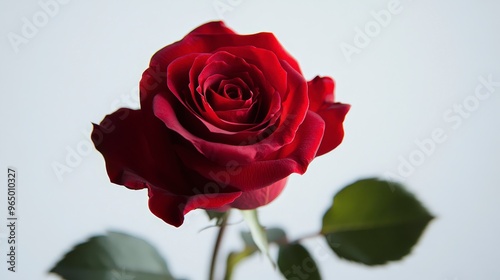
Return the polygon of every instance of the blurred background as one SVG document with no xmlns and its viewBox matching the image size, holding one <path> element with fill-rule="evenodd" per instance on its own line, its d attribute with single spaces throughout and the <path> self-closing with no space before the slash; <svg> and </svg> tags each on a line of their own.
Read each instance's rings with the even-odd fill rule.
<svg viewBox="0 0 500 280">
<path fill-rule="evenodd" d="M 304 176 L 293 175 L 281 197 L 259 211 L 263 225 L 285 227 L 291 240 L 320 230 L 322 215 L 331 204 L 333 195 L 341 188 L 357 179 L 370 176 L 391 177 L 403 182 L 437 218 L 430 224 L 411 254 L 401 261 L 374 268 L 339 260 L 322 239 L 311 239 L 305 243 L 316 260 L 325 279 L 423 279 L 436 280 L 499 279 L 498 257 L 500 246 L 499 200 L 500 132 L 500 1 L 413 1 L 409 0 L 333 1 L 272 1 L 257 0 L 141 1 L 1 0 L 0 5 L 0 97 L 0 190 L 0 279 L 59 279 L 46 273 L 75 244 L 108 230 L 122 231 L 142 237 L 154 244 L 166 259 L 173 274 L 188 279 L 206 279 L 216 228 L 201 230 L 211 224 L 201 209 L 188 214 L 184 225 L 177 230 L 149 213 L 146 191 L 131 191 L 109 183 L 102 156 L 91 145 L 89 137 L 91 125 L 119 107 L 138 108 L 137 84 L 153 53 L 164 46 L 180 39 L 194 28 L 208 21 L 220 19 L 239 34 L 272 31 L 289 52 L 298 60 L 307 79 L 319 75 L 332 76 L 336 81 L 336 99 L 353 105 L 345 123 L 345 139 L 339 148 L 313 162 Z M 7 167 L 16 167 L 18 174 L 18 253 L 17 273 L 7 271 L 7 175 Z M 263 256 L 256 255 L 237 268 L 234 279 L 282 279 Z M 242 247 L 238 232 L 247 228 L 236 213 L 222 247 L 222 255 Z M 434 148 L 422 148 L 422 142 L 434 142 Z M 439 143 L 432 139 L 437 130 L 442 134 Z"/>
</svg>

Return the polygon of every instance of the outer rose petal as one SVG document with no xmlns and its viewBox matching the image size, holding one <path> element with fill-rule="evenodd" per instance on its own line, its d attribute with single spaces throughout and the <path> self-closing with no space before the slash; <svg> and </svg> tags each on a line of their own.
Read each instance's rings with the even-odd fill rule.
<svg viewBox="0 0 500 280">
<path fill-rule="evenodd" d="M 201 34 L 235 34 L 235 32 L 229 28 L 221 21 L 215 21 L 213 22 L 209 22 L 202 25 L 198 27 L 189 33 L 188 35 Z"/>
<path fill-rule="evenodd" d="M 341 143 L 344 135 L 343 127 L 343 123 L 345 116 L 349 110 L 350 105 L 338 103 L 334 103 L 334 87 L 335 85 L 333 79 L 329 77 L 322 77 L 316 76 L 314 79 L 308 82 L 308 89 L 310 105 L 309 110 L 317 113 L 325 122 L 325 133 L 319 149 L 316 156 L 322 155 L 332 150 Z"/>
<path fill-rule="evenodd" d="M 336 103 L 330 104 L 326 103 L 328 104 L 324 104 L 323 108 L 318 111 L 318 115 L 323 119 L 326 125 L 325 128 L 325 132 L 320 146 L 316 156 L 320 156 L 332 150 L 338 146 L 342 142 L 344 134 L 343 126 L 343 122 L 347 113 L 350 109 L 350 105 L 346 104 Z"/>
<path fill-rule="evenodd" d="M 271 185 L 257 190 L 245 192 L 239 197 L 228 205 L 234 208 L 246 210 L 249 209 L 254 209 L 258 207 L 266 205 L 274 200 L 281 193 L 285 186 L 288 178 L 285 178 Z"/>
<path fill-rule="evenodd" d="M 171 168 L 178 169 L 177 165 L 169 163 L 168 156 L 163 159 L 162 150 L 150 150 L 156 146 L 146 140 L 143 127 L 144 119 L 141 111 L 137 110 L 124 109 L 120 109 L 114 113 L 105 117 L 99 126 L 94 124 L 94 129 L 92 133 L 92 139 L 96 148 L 104 157 L 108 174 L 112 182 L 117 184 L 124 185 L 133 189 L 139 189 L 146 188 L 148 184 L 162 185 L 164 182 L 169 181 L 173 184 L 178 184 L 184 182 L 180 176 L 171 177 L 161 169 L 166 168 Z M 157 141 L 163 140 L 158 137 Z"/>
<path fill-rule="evenodd" d="M 316 112 L 322 107 L 325 102 L 334 103 L 334 90 L 335 84 L 332 78 L 328 77 L 324 77 L 316 76 L 314 79 L 308 82 L 308 87 L 309 99 L 310 105 L 309 110 Z"/>
<path fill-rule="evenodd" d="M 92 134 L 92 139 L 97 149 L 101 152 L 105 159 L 108 175 L 113 183 L 120 184 L 132 189 L 148 188 L 150 199 L 150 208 L 153 213 L 166 222 L 175 226 L 180 226 L 186 213 L 196 208 L 209 208 L 220 207 L 230 203 L 242 194 L 238 191 L 231 191 L 235 188 L 226 187 L 227 193 L 204 194 L 199 191 L 195 194 L 193 187 L 202 186 L 210 182 L 196 174 L 189 174 L 171 149 L 172 145 L 162 132 L 164 128 L 161 124 L 152 132 L 144 130 L 144 118 L 140 110 L 121 109 L 103 119 L 100 125 L 94 125 L 94 130 Z M 149 137 L 152 133 L 156 137 Z"/>
<path fill-rule="evenodd" d="M 151 187 L 148 192 L 149 196 L 149 207 L 154 214 L 168 223 L 177 227 L 183 224 L 185 214 L 197 208 L 209 209 L 216 208 L 220 208 L 232 202 L 241 195 L 241 192 L 212 194 L 202 194 L 191 196 L 177 196 L 169 194 L 167 191 Z"/>
<path fill-rule="evenodd" d="M 274 35 L 274 34 L 266 32 L 247 35 L 229 34 L 218 34 L 214 35 L 206 34 L 197 34 L 193 37 L 193 41 L 201 40 L 205 43 L 205 47 L 210 49 L 210 52 L 223 47 L 232 47 L 253 46 L 255 47 L 269 50 L 276 54 L 279 59 L 284 60 L 294 68 L 298 72 L 302 74 L 299 64 L 283 47 Z"/>
</svg>

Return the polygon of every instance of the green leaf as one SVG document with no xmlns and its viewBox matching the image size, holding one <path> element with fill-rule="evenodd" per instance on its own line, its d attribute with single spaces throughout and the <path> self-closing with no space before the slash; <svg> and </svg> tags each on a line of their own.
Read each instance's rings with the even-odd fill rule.
<svg viewBox="0 0 500 280">
<path fill-rule="evenodd" d="M 369 265 L 376 265 L 400 259 L 410 253 L 411 249 L 416 243 L 424 230 L 433 217 L 412 194 L 406 191 L 401 184 L 371 178 L 358 181 L 344 188 L 335 195 L 332 207 L 324 214 L 323 221 L 322 233 L 326 238 L 327 242 L 334 252 L 342 258 Z"/>
<path fill-rule="evenodd" d="M 250 232 L 254 242 L 258 249 L 266 256 L 267 256 L 271 263 L 275 266 L 274 262 L 269 254 L 269 245 L 267 237 L 264 228 L 260 225 L 257 214 L 257 210 L 253 209 L 254 210 L 241 210 L 243 217 L 250 229 Z"/>
<path fill-rule="evenodd" d="M 301 245 L 297 243 L 286 245 L 280 246 L 278 257 L 278 266 L 282 274 L 288 279 L 297 279 L 320 280 L 321 278 L 318 268 L 315 262 L 307 250 Z"/>
<path fill-rule="evenodd" d="M 175 280 L 170 273 L 165 261 L 154 247 L 145 241 L 136 237 L 127 234 L 115 232 L 109 232 L 105 236 L 95 236 L 83 243 L 76 246 L 61 259 L 50 271 L 59 275 L 66 280 L 86 280 L 90 279 L 95 280 Z"/>
<path fill-rule="evenodd" d="M 239 264 L 242 261 L 250 256 L 257 251 L 257 247 L 246 247 L 243 251 L 239 252 L 231 252 L 228 256 L 226 264 L 226 271 L 225 275 L 224 280 L 231 280 L 234 269 L 238 263 Z"/>
<path fill-rule="evenodd" d="M 286 243 L 286 235 L 285 231 L 280 228 L 266 228 L 265 231 L 266 237 L 268 241 L 268 243 L 275 243 L 277 244 Z M 256 245 L 254 241 L 250 232 L 241 232 L 241 236 L 247 246 L 252 247 L 256 247 Z"/>
</svg>

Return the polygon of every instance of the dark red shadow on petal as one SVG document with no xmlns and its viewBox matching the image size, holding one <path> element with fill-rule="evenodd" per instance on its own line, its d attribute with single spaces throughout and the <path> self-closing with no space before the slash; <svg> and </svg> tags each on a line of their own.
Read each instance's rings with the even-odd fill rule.
<svg viewBox="0 0 500 280">
<path fill-rule="evenodd" d="M 161 121 L 147 118 L 140 110 L 120 109 L 114 113 L 105 117 L 100 125 L 95 125 L 92 134 L 92 139 L 96 148 L 104 157 L 109 178 L 113 183 L 126 186 L 131 189 L 137 189 L 148 188 L 149 196 L 153 198 L 151 211 L 160 218 L 170 224 L 178 226 L 182 223 L 183 215 L 195 208 L 214 207 L 220 207 L 232 201 L 241 194 L 231 186 L 223 185 L 217 188 L 211 187 L 217 184 L 185 167 L 178 158 L 168 132 Z M 159 201 L 167 204 L 158 207 Z"/>
</svg>

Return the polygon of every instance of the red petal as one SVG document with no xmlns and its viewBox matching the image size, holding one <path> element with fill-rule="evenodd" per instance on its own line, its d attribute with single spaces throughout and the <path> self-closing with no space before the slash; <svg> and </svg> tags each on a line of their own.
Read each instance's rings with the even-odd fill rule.
<svg viewBox="0 0 500 280">
<path fill-rule="evenodd" d="M 292 142 L 298 128 L 303 121 L 308 107 L 308 101 L 306 83 L 302 76 L 297 72 L 291 69 L 289 65 L 284 62 L 283 67 L 288 73 L 288 91 L 284 97 L 281 114 L 281 122 L 276 130 L 269 137 L 262 139 L 248 139 L 248 141 L 239 145 L 211 142 L 207 141 L 207 137 L 200 138 L 184 127 L 179 121 L 172 103 L 166 96 L 156 95 L 153 102 L 153 109 L 156 116 L 164 122 L 166 126 L 180 134 L 184 138 L 192 143 L 200 153 L 214 162 L 224 165 L 229 161 L 235 160 L 241 164 L 244 164 L 264 159 L 270 154 L 278 150 L 282 147 Z"/>
<path fill-rule="evenodd" d="M 169 152 L 164 148 L 163 144 L 168 144 L 167 139 L 161 137 L 162 133 L 157 132 L 154 139 L 146 139 L 145 134 L 144 119 L 141 111 L 126 109 L 120 109 L 114 113 L 105 117 L 100 125 L 94 125 L 92 136 L 96 149 L 100 151 L 105 158 L 107 170 L 110 180 L 114 183 L 126 186 L 133 189 L 140 189 L 145 188 L 147 184 L 162 186 L 167 182 L 172 185 L 177 185 L 182 183 L 183 179 L 175 173 L 179 172 L 177 160 L 173 159 L 174 153 Z M 168 170 L 172 172 L 164 172 Z"/>
<path fill-rule="evenodd" d="M 269 50 L 275 54 L 280 60 L 284 60 L 295 70 L 301 74 L 301 71 L 298 63 L 282 46 L 272 33 L 260 33 L 249 35 L 243 35 L 233 34 L 234 32 L 226 27 L 222 22 L 213 22 L 201 26 L 190 33 L 181 40 L 165 47 L 156 52 L 151 59 L 150 66 L 145 72 L 141 81 L 141 107 L 145 106 L 149 106 L 153 89 L 163 88 L 166 81 L 166 73 L 168 65 L 175 59 L 187 54 L 198 53 L 210 53 L 222 47 L 232 47 L 252 46 Z"/>
<path fill-rule="evenodd" d="M 235 32 L 229 28 L 221 21 L 212 21 L 214 22 L 209 22 L 202 25 L 196 28 L 187 35 L 202 34 L 235 34 Z"/>
<path fill-rule="evenodd" d="M 253 46 L 245 46 L 233 47 L 229 46 L 220 48 L 217 53 L 223 54 L 226 52 L 231 54 L 231 56 L 239 58 L 244 58 L 245 62 L 256 66 L 256 68 L 263 72 L 267 81 L 280 93 L 285 93 L 287 88 L 287 78 L 286 80 L 287 72 L 283 68 L 276 54 L 264 48 L 257 48 Z M 223 59 L 227 61 L 229 59 Z"/>
<path fill-rule="evenodd" d="M 301 71 L 298 63 L 283 47 L 272 33 L 260 33 L 249 35 L 227 34 L 206 34 L 195 33 L 189 34 L 180 41 L 174 43 L 163 48 L 153 55 L 149 66 L 159 72 L 166 72 L 166 67 L 175 59 L 184 55 L 194 53 L 211 53 L 220 48 L 227 47 L 243 47 L 253 46 L 259 48 L 268 50 L 274 53 L 280 60 L 284 60 L 295 70 L 301 74 Z"/>
<path fill-rule="evenodd" d="M 323 138 L 325 127 L 324 121 L 315 112 L 308 111 L 306 118 L 300 127 L 293 142 L 283 147 L 279 152 L 279 157 L 287 157 L 293 160 L 297 165 L 299 169 L 296 173 L 303 174 L 306 170 L 308 165 L 314 158 Z"/>
<path fill-rule="evenodd" d="M 232 202 L 242 194 L 240 192 L 213 194 L 201 194 L 193 196 L 179 196 L 173 195 L 161 189 L 153 188 L 149 188 L 149 206 L 153 214 L 172 225 L 178 227 L 184 222 L 184 215 L 193 210 L 199 208 L 207 209 L 220 208 Z"/>
<path fill-rule="evenodd" d="M 158 120 L 146 120 L 141 111 L 126 109 L 121 109 L 103 119 L 100 125 L 94 125 L 92 139 L 97 149 L 101 152 L 105 159 L 108 176 L 113 183 L 120 184 L 132 189 L 148 188 L 150 197 L 150 207 L 152 212 L 168 223 L 177 226 L 183 222 L 183 215 L 193 209 L 200 207 L 205 207 L 209 208 L 220 207 L 231 202 L 241 194 L 228 184 L 218 184 L 206 179 L 184 167 L 177 157 L 170 139 L 163 124 Z M 210 188 L 207 184 L 216 184 L 216 189 Z"/>
<path fill-rule="evenodd" d="M 254 209 L 267 204 L 271 202 L 281 193 L 285 186 L 288 178 L 285 178 L 271 185 L 257 190 L 245 192 L 228 206 L 235 208 L 240 209 Z"/>
<path fill-rule="evenodd" d="M 319 149 L 316 156 L 322 155 L 332 150 L 338 146 L 342 142 L 344 134 L 343 126 L 343 122 L 347 113 L 350 109 L 350 105 L 346 104 L 336 103 L 330 104 L 326 103 L 318 112 L 318 115 L 324 120 L 325 124 L 325 132 Z"/>
<path fill-rule="evenodd" d="M 316 112 L 322 107 L 325 102 L 333 103 L 334 99 L 334 87 L 335 85 L 333 79 L 329 77 L 322 77 L 316 76 L 314 79 L 308 82 L 308 92 L 310 104 L 309 110 Z"/>
<path fill-rule="evenodd" d="M 189 43 L 198 44 L 203 41 L 205 49 L 210 50 L 204 52 L 211 52 L 217 49 L 225 47 L 232 47 L 251 46 L 272 51 L 280 60 L 284 60 L 291 65 L 293 69 L 300 73 L 302 73 L 298 63 L 284 48 L 274 35 L 275 34 L 265 32 L 247 35 L 231 34 L 218 34 L 214 35 L 198 34 L 193 36 L 192 38 L 194 42 Z"/>
<path fill-rule="evenodd" d="M 267 154 L 267 159 L 261 160 L 257 160 L 243 163 L 236 158 L 228 157 L 227 161 L 222 164 L 215 164 L 191 147 L 184 145 L 177 146 L 175 149 L 183 163 L 208 179 L 212 179 L 213 176 L 221 177 L 224 176 L 226 183 L 245 192 L 259 189 L 272 184 L 287 177 L 292 173 L 296 173 L 303 174 L 314 157 L 318 149 L 324 130 L 324 122 L 319 116 L 312 112 L 308 112 L 307 116 L 297 132 L 293 142 L 274 153 Z M 251 152 L 248 146 L 233 147 L 238 148 L 240 153 Z M 220 154 L 227 151 L 216 148 L 211 152 Z M 232 167 L 229 173 L 228 166 Z"/>
</svg>

